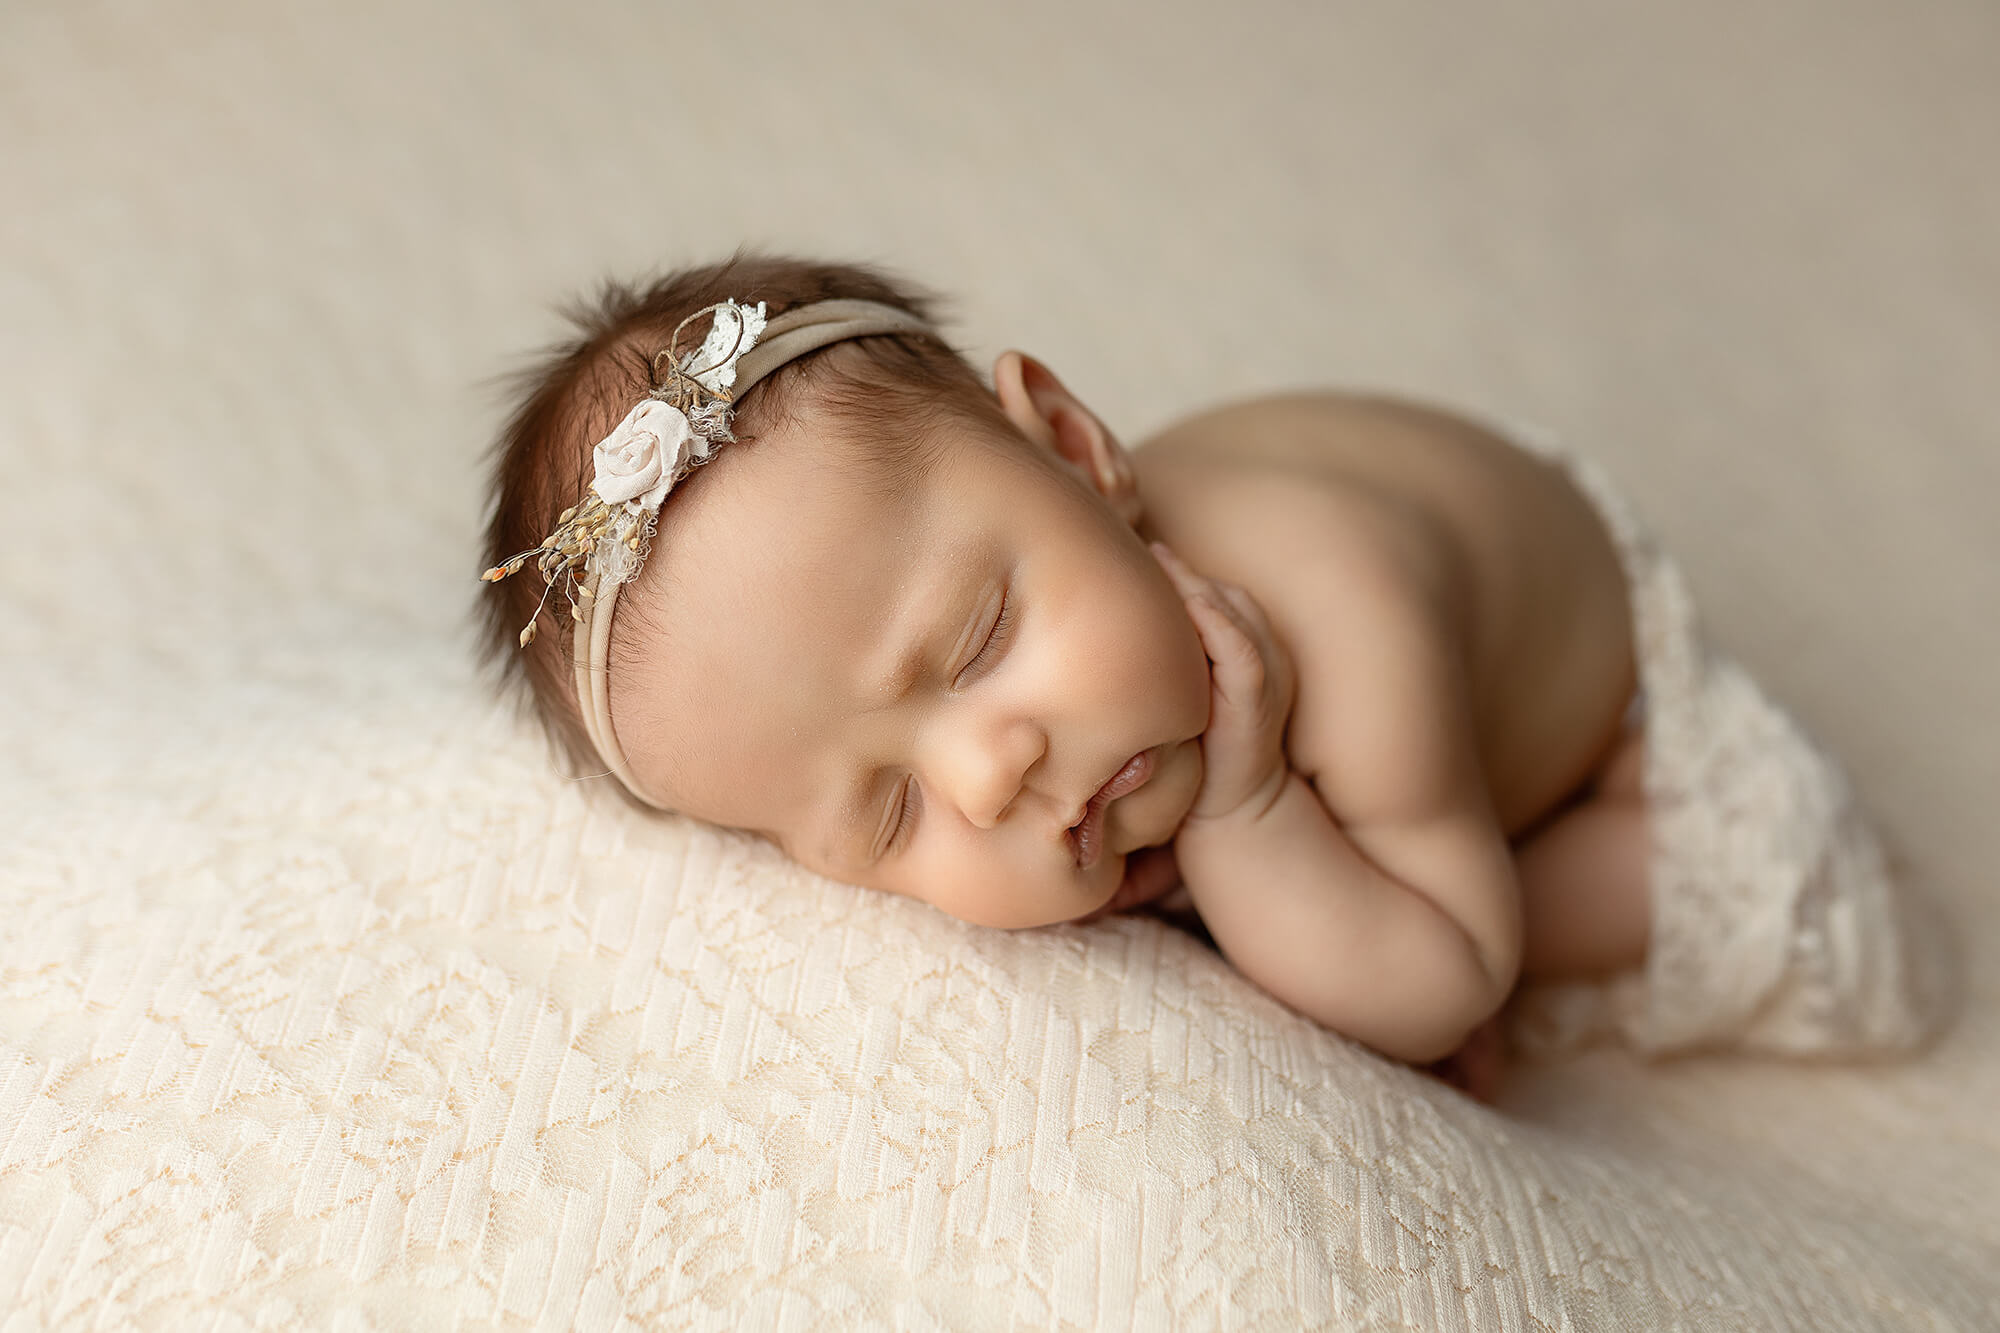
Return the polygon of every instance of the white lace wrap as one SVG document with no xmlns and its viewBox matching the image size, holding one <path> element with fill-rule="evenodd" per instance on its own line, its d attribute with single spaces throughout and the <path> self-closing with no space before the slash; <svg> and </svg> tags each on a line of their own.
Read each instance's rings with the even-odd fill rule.
<svg viewBox="0 0 2000 1333">
<path fill-rule="evenodd" d="M 1951 954 L 1928 906 L 1897 881 L 1841 767 L 1741 666 L 1706 643 L 1686 579 L 1600 468 L 1564 448 L 1540 428 L 1516 424 L 1509 429 L 1517 444 L 1562 466 L 1599 511 L 1615 539 L 1631 593 L 1647 730 L 1643 776 L 1652 833 L 1652 931 L 1645 968 L 1600 985 L 1549 986 L 1525 993 L 1515 1003 L 1514 1037 L 1527 1049 L 1548 1051 L 1615 1035 L 1647 1055 L 1723 1046 L 1793 1055 L 1850 1056 L 1904 1050 L 1923 1043 L 1948 1014 L 1955 985 Z"/>
</svg>

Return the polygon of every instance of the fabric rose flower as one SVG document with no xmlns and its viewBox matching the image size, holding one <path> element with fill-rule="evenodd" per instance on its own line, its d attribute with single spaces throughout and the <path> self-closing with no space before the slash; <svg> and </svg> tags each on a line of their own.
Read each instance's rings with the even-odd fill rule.
<svg viewBox="0 0 2000 1333">
<path fill-rule="evenodd" d="M 656 399 L 645 399 L 594 449 L 594 490 L 607 505 L 627 502 L 632 513 L 652 510 L 662 502 L 680 469 L 688 463 L 695 435 L 686 416 L 674 406 Z"/>
</svg>

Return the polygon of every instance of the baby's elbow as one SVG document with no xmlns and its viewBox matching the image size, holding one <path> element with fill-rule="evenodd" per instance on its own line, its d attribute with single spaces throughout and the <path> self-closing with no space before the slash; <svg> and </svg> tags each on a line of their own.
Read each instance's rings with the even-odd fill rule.
<svg viewBox="0 0 2000 1333">
<path fill-rule="evenodd" d="M 1413 1065 L 1426 1065 L 1455 1053 L 1477 1028 L 1497 1013 L 1511 991 L 1512 979 L 1496 976 L 1487 959 L 1462 935 L 1440 951 L 1447 956 L 1431 960 L 1431 965 L 1413 971 L 1405 1003 L 1383 1016 L 1376 1033 L 1361 1037 L 1364 1042 L 1383 1054 Z"/>
<path fill-rule="evenodd" d="M 1462 1007 L 1409 1016 L 1411 1020 L 1385 1033 L 1385 1040 L 1366 1043 L 1386 1056 L 1413 1065 L 1427 1065 L 1451 1055 L 1462 1047 L 1474 1031 L 1498 1010 L 1494 1008 Z"/>
<path fill-rule="evenodd" d="M 1462 1048 L 1479 1025 L 1454 1023 L 1413 1032 L 1406 1038 L 1387 1045 L 1372 1047 L 1381 1054 L 1403 1063 L 1420 1067 L 1430 1065 L 1451 1055 Z"/>
</svg>

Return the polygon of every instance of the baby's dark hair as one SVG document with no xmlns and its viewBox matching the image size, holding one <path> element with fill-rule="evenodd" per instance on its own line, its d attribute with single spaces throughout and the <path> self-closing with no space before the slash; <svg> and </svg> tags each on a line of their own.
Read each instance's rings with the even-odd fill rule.
<svg viewBox="0 0 2000 1333">
<path fill-rule="evenodd" d="M 876 268 L 740 252 L 724 263 L 680 270 L 642 287 L 608 280 L 594 298 L 563 307 L 575 335 L 547 349 L 510 379 L 509 394 L 517 403 L 492 451 L 483 563 L 491 567 L 538 545 L 590 481 L 592 448 L 652 389 L 654 359 L 686 318 L 724 299 L 765 304 L 768 317 L 821 300 L 847 298 L 874 301 L 909 311 L 934 327 L 939 298 Z M 739 447 L 778 423 L 794 424 L 809 413 L 843 441 L 871 484 L 884 493 L 899 493 L 936 464 L 947 425 L 965 423 L 1012 431 L 990 390 L 962 354 L 933 332 L 871 335 L 834 344 L 786 364 L 754 386 L 734 408 L 732 430 Z M 537 638 L 523 649 L 517 636 L 536 614 L 545 586 L 531 564 L 522 574 L 483 587 L 477 606 L 478 649 L 498 688 L 540 723 L 558 759 L 575 777 L 600 773 L 603 767 L 580 722 L 571 665 L 573 622 L 559 596 L 539 613 Z M 696 319 L 680 337 L 682 355 L 699 346 L 708 322 Z M 674 497 L 670 493 L 659 521 L 670 524 Z"/>
</svg>

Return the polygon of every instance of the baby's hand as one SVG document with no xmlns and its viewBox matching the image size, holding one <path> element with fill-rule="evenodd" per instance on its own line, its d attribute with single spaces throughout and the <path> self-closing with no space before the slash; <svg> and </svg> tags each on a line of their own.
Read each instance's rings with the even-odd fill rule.
<svg viewBox="0 0 2000 1333">
<path fill-rule="evenodd" d="M 1253 817 L 1267 809 L 1282 792 L 1289 770 L 1282 741 L 1295 699 L 1295 669 L 1289 654 L 1274 636 L 1263 611 L 1244 588 L 1198 576 L 1161 542 L 1151 548 L 1182 596 L 1211 664 L 1211 715 L 1202 740 L 1205 776 L 1187 820 L 1190 825 L 1244 812 Z"/>
</svg>

